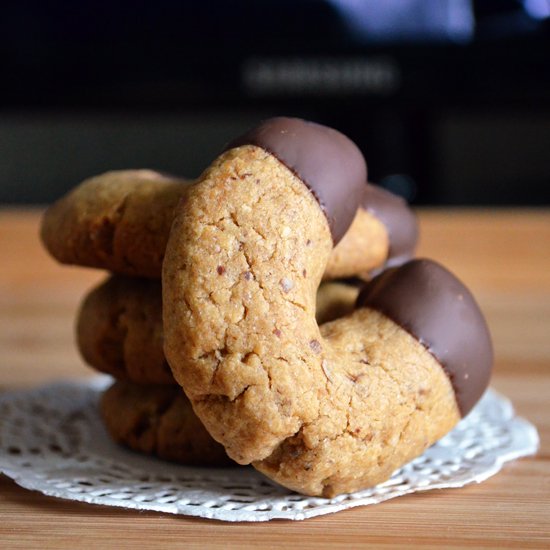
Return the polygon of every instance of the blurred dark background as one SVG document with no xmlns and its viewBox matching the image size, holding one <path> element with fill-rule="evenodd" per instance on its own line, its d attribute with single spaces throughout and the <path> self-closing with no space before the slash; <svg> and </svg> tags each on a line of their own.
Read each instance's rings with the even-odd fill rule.
<svg viewBox="0 0 550 550">
<path fill-rule="evenodd" d="M 416 204 L 523 205 L 550 204 L 550 0 L 321 0 L 154 2 L 87 0 L 68 2 L 21 1 L 3 3 L 0 21 L 0 203 L 49 203 L 84 178 L 111 169 L 147 167 L 195 178 L 231 138 L 265 117 L 282 114 L 303 117 L 334 126 L 354 139 L 366 155 L 371 180 L 399 193 Z"/>
</svg>

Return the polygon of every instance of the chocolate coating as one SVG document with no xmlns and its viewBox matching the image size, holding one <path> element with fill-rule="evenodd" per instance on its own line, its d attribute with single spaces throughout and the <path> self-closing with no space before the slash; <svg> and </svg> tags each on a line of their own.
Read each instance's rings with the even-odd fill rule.
<svg viewBox="0 0 550 550">
<path fill-rule="evenodd" d="M 399 265 L 412 258 L 418 239 L 418 224 L 414 213 L 403 198 L 375 185 L 367 184 L 361 204 L 366 211 L 372 214 L 383 223 L 388 232 L 390 246 L 386 266 L 390 267 Z"/>
<path fill-rule="evenodd" d="M 472 294 L 457 278 L 439 264 L 427 259 L 409 261 L 400 267 L 388 269 L 368 283 L 358 297 L 356 307 L 368 307 L 379 311 L 404 328 L 426 347 L 444 368 L 450 379 L 454 389 L 459 410 L 464 417 L 479 399 L 488 385 L 493 361 L 493 353 L 491 339 L 486 322 Z"/>
<path fill-rule="evenodd" d="M 366 178 L 366 164 L 361 152 L 351 140 L 336 130 L 314 123 L 295 118 L 279 117 L 270 119 L 233 141 L 226 149 L 244 145 L 255 145 L 264 149 L 275 156 L 291 170 L 306 184 L 318 201 L 327 218 L 332 235 L 334 244 L 338 243 L 351 225 L 363 195 Z"/>
</svg>

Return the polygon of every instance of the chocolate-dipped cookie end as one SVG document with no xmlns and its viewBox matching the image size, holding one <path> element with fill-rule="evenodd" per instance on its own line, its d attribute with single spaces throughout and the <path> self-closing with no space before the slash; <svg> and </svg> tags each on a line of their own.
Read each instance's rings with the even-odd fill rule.
<svg viewBox="0 0 550 550">
<path fill-rule="evenodd" d="M 330 227 L 334 243 L 338 243 L 351 225 L 362 198 L 367 174 L 365 161 L 358 147 L 347 137 L 334 129 L 315 123 L 296 118 L 277 117 L 268 120 L 231 142 L 226 149 L 246 145 L 255 145 L 264 149 L 276 157 L 291 170 L 306 184 L 318 201 L 326 216 Z"/>
<path fill-rule="evenodd" d="M 357 307 L 367 307 L 380 311 L 411 334 L 430 351 L 446 371 L 454 388 L 458 407 L 462 416 L 466 415 L 478 401 L 488 385 L 493 361 L 493 350 L 490 334 L 485 320 L 472 294 L 455 276 L 436 262 L 425 259 L 417 259 L 383 272 L 364 287 L 357 300 Z"/>
</svg>

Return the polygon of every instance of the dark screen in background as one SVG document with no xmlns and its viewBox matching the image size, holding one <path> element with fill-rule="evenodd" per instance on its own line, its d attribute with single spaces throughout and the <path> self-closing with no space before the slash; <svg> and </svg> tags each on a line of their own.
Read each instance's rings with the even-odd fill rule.
<svg viewBox="0 0 550 550">
<path fill-rule="evenodd" d="M 550 204 L 550 0 L 387 0 L 380 2 L 356 0 L 302 1 L 158 2 L 11 2 L 3 4 L 0 20 L 0 48 L 3 79 L 0 88 L 0 203 L 49 203 L 84 178 L 111 169 L 147 167 L 195 178 L 232 137 L 264 118 L 281 114 L 304 117 L 339 128 L 357 142 L 366 156 L 371 180 L 399 193 L 416 204 L 531 205 Z"/>
</svg>

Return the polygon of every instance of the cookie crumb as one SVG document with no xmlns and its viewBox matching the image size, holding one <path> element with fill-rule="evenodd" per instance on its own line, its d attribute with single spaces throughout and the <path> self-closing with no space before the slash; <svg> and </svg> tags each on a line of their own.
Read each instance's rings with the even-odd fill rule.
<svg viewBox="0 0 550 550">
<path fill-rule="evenodd" d="M 294 285 L 293 281 L 287 278 L 282 278 L 279 282 L 280 285 L 282 289 L 285 293 L 288 293 L 294 286 Z"/>
</svg>

